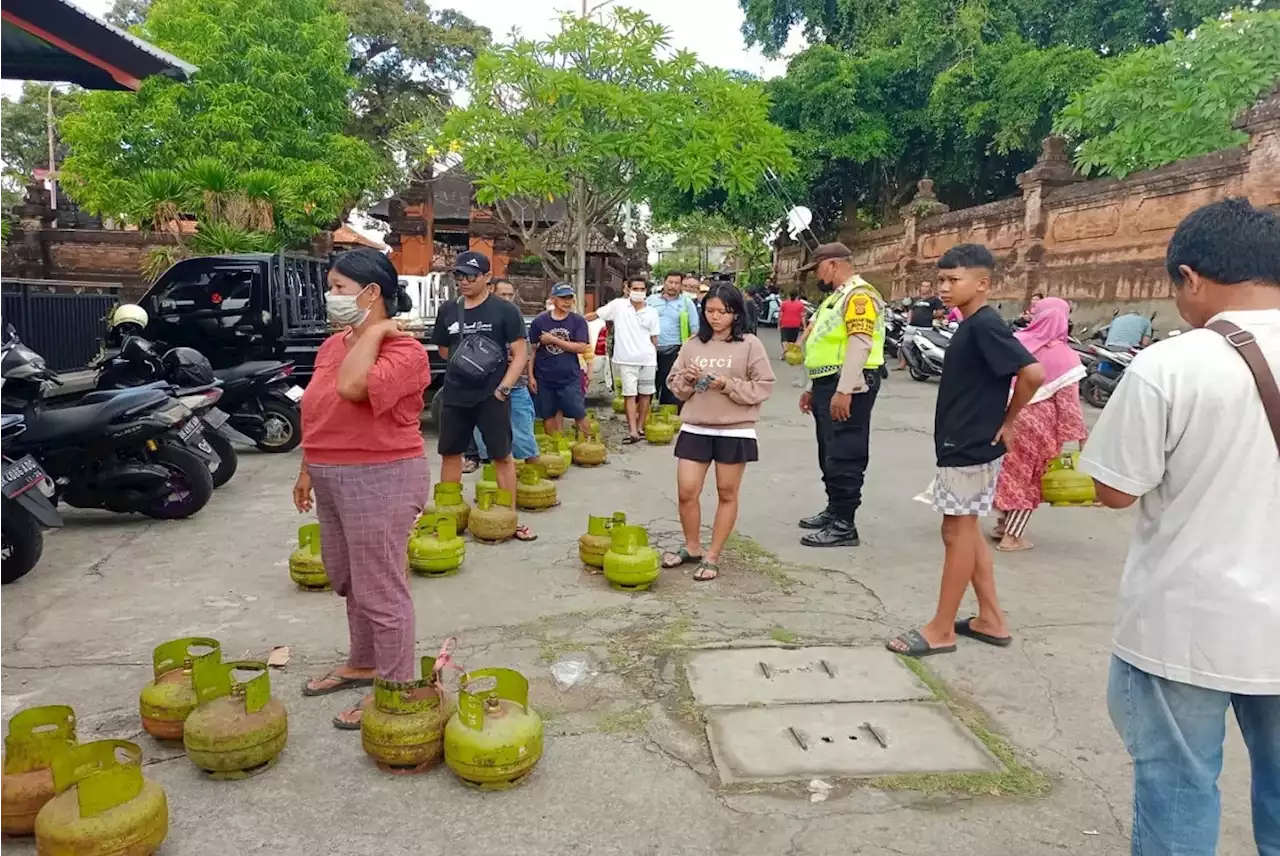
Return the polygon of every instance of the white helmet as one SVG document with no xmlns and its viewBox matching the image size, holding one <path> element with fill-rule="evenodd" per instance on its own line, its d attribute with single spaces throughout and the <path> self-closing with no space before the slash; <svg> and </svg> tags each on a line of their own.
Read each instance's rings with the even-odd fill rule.
<svg viewBox="0 0 1280 856">
<path fill-rule="evenodd" d="M 110 328 L 114 330 L 128 324 L 137 326 L 139 333 L 147 327 L 149 320 L 148 314 L 141 306 L 134 304 L 121 304 L 115 310 L 111 317 Z"/>
</svg>

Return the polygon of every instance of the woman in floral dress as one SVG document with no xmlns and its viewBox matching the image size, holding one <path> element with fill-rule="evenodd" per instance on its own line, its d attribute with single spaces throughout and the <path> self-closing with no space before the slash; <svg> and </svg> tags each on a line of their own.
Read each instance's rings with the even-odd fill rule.
<svg viewBox="0 0 1280 856">
<path fill-rule="evenodd" d="M 1046 379 L 1029 404 L 1020 411 L 1016 419 L 1014 438 L 1002 463 L 994 503 L 1001 516 L 992 536 L 999 541 L 995 549 L 1008 552 L 1030 549 L 1033 545 L 1023 537 L 1031 515 L 1041 502 L 1041 480 L 1050 462 L 1061 453 L 1066 442 L 1083 442 L 1087 435 L 1077 387 L 1086 374 L 1077 353 L 1067 344 L 1070 305 L 1062 299 L 1050 297 L 1039 300 L 1033 308 L 1030 324 L 1014 334 L 1045 369 Z"/>
</svg>

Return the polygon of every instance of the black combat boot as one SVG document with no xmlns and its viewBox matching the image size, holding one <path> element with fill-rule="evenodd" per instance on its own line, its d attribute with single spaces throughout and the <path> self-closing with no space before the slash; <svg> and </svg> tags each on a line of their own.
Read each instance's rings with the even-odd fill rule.
<svg viewBox="0 0 1280 856">
<path fill-rule="evenodd" d="M 814 530 L 820 530 L 825 528 L 836 519 L 829 509 L 824 509 L 823 511 L 815 515 L 801 519 L 798 524 L 800 528 Z"/>
<path fill-rule="evenodd" d="M 826 527 L 815 533 L 801 537 L 801 545 L 815 547 L 855 547 L 860 545 L 858 533 L 855 525 L 848 521 L 832 519 Z"/>
</svg>

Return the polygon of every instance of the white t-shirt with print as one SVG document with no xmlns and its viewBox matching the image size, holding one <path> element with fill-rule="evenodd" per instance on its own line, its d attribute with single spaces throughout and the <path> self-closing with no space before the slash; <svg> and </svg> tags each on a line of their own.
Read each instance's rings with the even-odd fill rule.
<svg viewBox="0 0 1280 856">
<path fill-rule="evenodd" d="M 1134 358 L 1087 442 L 1080 468 L 1102 484 L 1140 498 L 1137 521 L 1121 580 L 1114 631 L 1114 651 L 1120 659 L 1152 675 L 1205 688 L 1248 695 L 1280 695 L 1280 456 L 1249 367 L 1217 332 L 1197 329 L 1152 345 Z M 1274 374 L 1280 378 L 1280 310 L 1221 312 L 1219 316 L 1254 334 Z"/>
<path fill-rule="evenodd" d="M 614 346 L 613 361 L 622 364 L 641 366 L 657 366 L 656 349 L 651 337 L 659 335 L 660 323 L 656 310 L 642 303 L 638 310 L 626 296 L 608 302 L 595 313 L 601 319 L 614 324 Z"/>
</svg>

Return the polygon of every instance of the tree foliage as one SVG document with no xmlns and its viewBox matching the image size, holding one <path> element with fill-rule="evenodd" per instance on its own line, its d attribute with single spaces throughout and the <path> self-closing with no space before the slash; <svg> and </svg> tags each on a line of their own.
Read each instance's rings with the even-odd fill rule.
<svg viewBox="0 0 1280 856">
<path fill-rule="evenodd" d="M 671 193 L 700 194 L 718 189 L 730 200 L 754 193 L 768 166 L 786 173 L 792 166 L 783 131 L 768 121 L 768 99 L 760 85 L 702 65 L 688 51 L 672 52 L 667 45 L 667 30 L 641 13 L 618 7 L 605 19 L 563 18 L 560 32 L 547 41 L 519 39 L 512 44 L 495 46 L 476 59 L 469 105 L 448 115 L 439 145 L 460 153 L 480 203 L 494 205 L 498 217 L 522 238 L 527 249 L 541 257 L 550 275 L 563 275 L 566 263 L 546 241 L 559 202 L 565 202 L 570 216 L 566 244 L 573 246 L 580 229 L 609 222 L 623 202 L 638 202 Z M 587 215 L 578 217 L 579 203 Z"/>
<path fill-rule="evenodd" d="M 2 184 L 5 196 L 4 205 L 6 209 L 20 200 L 23 187 L 32 180 L 35 170 L 49 167 L 49 155 L 47 133 L 47 114 L 50 85 L 33 81 L 24 81 L 19 97 L 12 99 L 6 96 L 0 99 L 0 157 L 3 161 Z M 66 115 L 72 108 L 72 98 L 65 91 L 53 88 L 53 103 L 55 121 Z M 60 165 L 67 153 L 65 143 L 60 139 L 55 139 L 55 157 Z"/>
<path fill-rule="evenodd" d="M 198 66 L 201 71 L 185 84 L 158 77 L 148 78 L 137 93 L 95 92 L 81 96 L 81 108 L 64 118 L 61 129 L 72 151 L 62 170 L 67 189 L 89 212 L 109 217 L 131 214 L 139 176 L 149 170 L 183 169 L 197 161 L 218 164 L 231 177 L 257 170 L 267 170 L 280 177 L 287 224 L 304 233 L 311 224 L 338 219 L 377 178 L 377 160 L 366 143 L 342 133 L 349 118 L 348 95 L 353 84 L 347 73 L 346 23 L 321 0 L 159 0 L 139 30 L 148 41 Z"/>
<path fill-rule="evenodd" d="M 1058 130 L 1080 141 L 1075 153 L 1076 167 L 1085 174 L 1098 173 L 1122 177 L 1132 171 L 1146 169 L 1244 143 L 1245 135 L 1232 127 L 1232 120 L 1261 94 L 1280 82 L 1280 11 L 1235 12 L 1227 20 L 1207 20 L 1189 36 L 1181 35 L 1161 45 L 1135 51 L 1112 62 L 1098 81 L 1076 93 L 1058 116 Z"/>
<path fill-rule="evenodd" d="M 451 93 L 462 85 L 477 52 L 489 43 L 490 32 L 454 10 L 434 8 L 424 0 L 333 0 L 333 6 L 347 21 L 348 72 L 355 81 L 349 96 L 350 110 L 346 133 L 367 143 L 380 157 L 382 175 L 390 177 L 389 184 L 401 184 L 420 164 L 420 156 L 451 104 Z M 137 27 L 145 21 L 154 0 L 116 0 L 106 19 L 121 27 Z"/>
<path fill-rule="evenodd" d="M 770 82 L 774 120 L 791 131 L 807 185 L 805 200 L 815 211 L 815 231 L 831 232 L 839 221 L 874 227 L 895 220 L 921 177 L 933 178 L 940 198 L 954 208 L 978 204 L 1016 194 L 1016 176 L 1033 164 L 1042 137 L 1053 129 L 1054 118 L 1074 93 L 1083 91 L 1119 53 L 1168 40 L 1175 29 L 1229 9 L 1232 0 L 1089 0 L 1065 5 L 1058 0 L 899 0 L 890 4 L 864 0 L 738 0 L 746 15 L 743 31 L 746 41 L 776 55 L 794 28 L 802 30 L 812 45 L 791 59 L 786 76 Z M 1262 5 L 1275 5 L 1276 0 L 1257 0 Z"/>
</svg>

